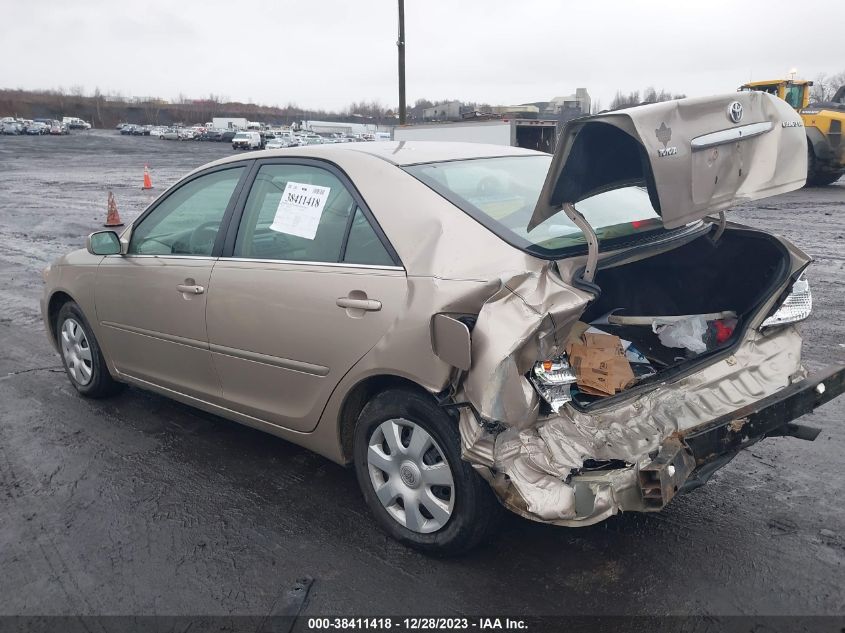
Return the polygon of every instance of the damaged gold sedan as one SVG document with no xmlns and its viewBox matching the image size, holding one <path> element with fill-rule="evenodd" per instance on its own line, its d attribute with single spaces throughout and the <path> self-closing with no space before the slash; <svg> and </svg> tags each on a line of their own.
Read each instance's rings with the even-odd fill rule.
<svg viewBox="0 0 845 633">
<path fill-rule="evenodd" d="M 804 272 L 811 259 L 790 243 L 769 233 L 726 222 L 724 211 L 734 204 L 800 188 L 806 175 L 806 138 L 790 106 L 766 94 L 749 93 L 653 104 L 576 120 L 563 129 L 555 156 L 499 146 L 443 143 L 360 143 L 259 152 L 218 161 L 194 171 L 151 204 L 121 235 L 106 231 L 90 235 L 86 249 L 68 254 L 45 271 L 44 321 L 75 389 L 89 398 L 111 395 L 128 382 L 303 445 L 341 464 L 353 463 L 364 497 L 382 528 L 406 544 L 431 552 L 460 552 L 477 544 L 494 528 L 501 504 L 529 519 L 567 526 L 590 525 L 622 511 L 659 511 L 677 494 L 702 484 L 740 450 L 765 437 L 787 435 L 813 439 L 818 431 L 793 421 L 842 392 L 845 369 L 838 367 L 809 378 L 801 363 L 801 338 L 794 325 L 808 316 L 813 302 Z"/>
</svg>

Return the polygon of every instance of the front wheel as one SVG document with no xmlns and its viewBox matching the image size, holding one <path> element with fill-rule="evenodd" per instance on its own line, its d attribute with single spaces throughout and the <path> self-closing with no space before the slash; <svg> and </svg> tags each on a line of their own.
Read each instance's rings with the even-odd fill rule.
<svg viewBox="0 0 845 633">
<path fill-rule="evenodd" d="M 828 169 L 823 169 L 818 160 L 812 147 L 808 145 L 808 173 L 806 183 L 806 187 L 819 187 L 829 185 L 839 180 L 843 175 L 843 171 L 832 171 Z"/>
<path fill-rule="evenodd" d="M 426 395 L 403 389 L 393 389 L 379 394 L 365 406 L 359 418 L 354 437 L 354 457 L 357 479 L 365 499 L 378 522 L 387 533 L 404 544 L 432 554 L 458 554 L 473 548 L 492 533 L 497 526 L 502 510 L 489 486 L 460 455 L 460 437 L 456 421 Z"/>
<path fill-rule="evenodd" d="M 78 304 L 71 301 L 63 305 L 59 311 L 56 322 L 56 329 L 61 356 L 66 373 L 72 384 L 81 395 L 92 398 L 103 398 L 113 395 L 122 389 L 123 385 L 114 380 L 110 374 L 98 343 Z"/>
</svg>

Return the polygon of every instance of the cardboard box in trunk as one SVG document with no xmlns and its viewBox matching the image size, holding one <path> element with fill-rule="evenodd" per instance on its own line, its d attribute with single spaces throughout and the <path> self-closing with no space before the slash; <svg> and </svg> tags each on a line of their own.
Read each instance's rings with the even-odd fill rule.
<svg viewBox="0 0 845 633">
<path fill-rule="evenodd" d="M 567 343 L 567 352 L 569 361 L 575 372 L 579 389 L 585 393 L 598 396 L 609 396 L 625 389 L 634 383 L 634 375 L 619 337 L 613 335 L 584 332 L 580 339 L 570 339 Z"/>
</svg>

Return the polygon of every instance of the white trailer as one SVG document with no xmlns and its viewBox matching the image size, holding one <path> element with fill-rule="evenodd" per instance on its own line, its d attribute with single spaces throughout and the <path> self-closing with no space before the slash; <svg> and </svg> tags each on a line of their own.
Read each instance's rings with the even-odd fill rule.
<svg viewBox="0 0 845 633">
<path fill-rule="evenodd" d="M 525 119 L 497 119 L 485 121 L 468 121 L 400 126 L 394 127 L 393 140 L 398 141 L 417 140 L 470 142 L 522 147 L 552 153 L 555 147 L 557 120 Z"/>
<path fill-rule="evenodd" d="M 243 118 L 214 117 L 212 121 L 213 127 L 214 129 L 225 130 L 242 130 L 247 128 L 248 120 Z"/>
</svg>

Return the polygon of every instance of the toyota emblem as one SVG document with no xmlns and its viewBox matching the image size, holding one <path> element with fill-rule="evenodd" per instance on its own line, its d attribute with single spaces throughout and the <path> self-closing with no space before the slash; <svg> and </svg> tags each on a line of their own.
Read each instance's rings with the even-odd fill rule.
<svg viewBox="0 0 845 633">
<path fill-rule="evenodd" d="M 743 116 L 743 107 L 741 103 L 737 101 L 733 101 L 728 108 L 728 113 L 729 117 L 733 123 L 739 123 Z"/>
</svg>

